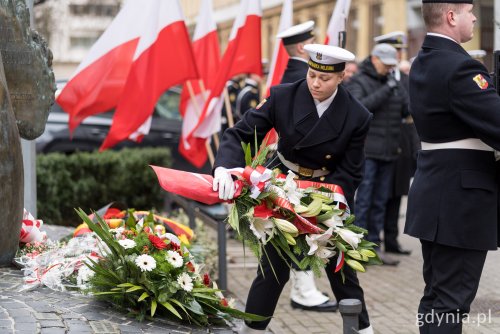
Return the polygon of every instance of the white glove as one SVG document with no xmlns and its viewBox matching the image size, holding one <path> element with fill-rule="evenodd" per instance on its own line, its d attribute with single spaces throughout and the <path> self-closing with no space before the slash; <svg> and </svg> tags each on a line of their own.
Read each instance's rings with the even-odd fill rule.
<svg viewBox="0 0 500 334">
<path fill-rule="evenodd" d="M 223 167 L 217 167 L 214 172 L 213 189 L 215 191 L 219 190 L 219 198 L 223 200 L 228 200 L 234 198 L 235 189 L 235 185 L 231 175 L 227 169 Z"/>
</svg>

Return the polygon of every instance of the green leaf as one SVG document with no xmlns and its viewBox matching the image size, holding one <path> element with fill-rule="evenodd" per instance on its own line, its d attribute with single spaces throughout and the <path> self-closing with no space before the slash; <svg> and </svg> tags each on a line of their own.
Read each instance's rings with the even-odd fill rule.
<svg viewBox="0 0 500 334">
<path fill-rule="evenodd" d="M 152 300 L 151 305 L 151 317 L 153 317 L 156 311 L 157 306 L 157 302 L 156 300 Z"/>
<path fill-rule="evenodd" d="M 139 290 L 143 290 L 145 289 L 141 286 L 134 286 L 130 288 L 125 291 L 127 293 Z"/>
<path fill-rule="evenodd" d="M 203 315 L 205 315 L 204 314 L 203 310 L 201 306 L 196 300 L 192 300 L 189 304 L 185 304 L 185 307 L 189 310 L 196 314 Z"/>
<path fill-rule="evenodd" d="M 149 294 L 147 292 L 143 292 L 140 297 L 139 297 L 137 301 L 139 302 L 147 298 L 148 296 L 149 298 Z"/>
<path fill-rule="evenodd" d="M 118 284 L 117 287 L 122 288 L 128 287 L 132 287 L 137 286 L 131 283 L 121 283 L 123 284 Z"/>
<path fill-rule="evenodd" d="M 117 294 L 121 294 L 121 292 L 113 291 L 108 291 L 106 292 L 96 292 L 92 294 L 97 295 L 104 295 Z"/>
<path fill-rule="evenodd" d="M 200 298 L 211 300 L 217 301 L 217 303 L 220 299 L 216 297 L 204 294 L 198 293 L 193 293 L 193 296 Z"/>
<path fill-rule="evenodd" d="M 162 305 L 168 310 L 180 319 L 182 320 L 183 319 L 181 315 L 179 313 L 174 307 L 173 305 L 166 301 L 164 302 L 162 302 L 161 305 Z"/>
</svg>

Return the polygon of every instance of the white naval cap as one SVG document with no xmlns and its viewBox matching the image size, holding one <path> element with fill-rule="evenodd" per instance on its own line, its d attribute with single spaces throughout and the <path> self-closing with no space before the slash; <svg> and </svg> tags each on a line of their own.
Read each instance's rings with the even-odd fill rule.
<svg viewBox="0 0 500 334">
<path fill-rule="evenodd" d="M 406 35 L 403 31 L 395 31 L 382 35 L 378 36 L 374 38 L 374 42 L 378 44 L 384 43 L 389 44 L 396 48 L 407 48 Z"/>
<path fill-rule="evenodd" d="M 352 61 L 355 59 L 355 55 L 349 51 L 339 47 L 329 45 L 315 44 L 309 44 L 304 46 L 304 48 L 309 54 L 310 59 L 308 63 L 310 68 L 323 72 L 338 72 L 343 71 L 345 67 L 345 63 L 348 61 Z"/>
<path fill-rule="evenodd" d="M 293 26 L 283 31 L 276 35 L 277 38 L 282 38 L 284 45 L 288 45 L 298 43 L 309 39 L 314 37 L 314 25 L 316 24 L 311 20 L 306 22 Z"/>
<path fill-rule="evenodd" d="M 476 59 L 480 59 L 486 56 L 486 51 L 484 50 L 469 50 L 471 51 L 467 51 L 471 57 Z"/>
</svg>

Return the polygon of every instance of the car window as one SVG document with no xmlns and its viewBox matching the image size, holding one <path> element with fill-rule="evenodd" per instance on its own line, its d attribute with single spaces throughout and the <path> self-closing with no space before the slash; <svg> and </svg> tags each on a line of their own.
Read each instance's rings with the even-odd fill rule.
<svg viewBox="0 0 500 334">
<path fill-rule="evenodd" d="M 175 87 L 168 90 L 163 94 L 161 96 L 158 101 L 156 105 L 155 111 L 155 115 L 165 118 L 169 120 L 175 120 L 182 121 L 179 111 L 180 97 L 180 88 Z"/>
</svg>

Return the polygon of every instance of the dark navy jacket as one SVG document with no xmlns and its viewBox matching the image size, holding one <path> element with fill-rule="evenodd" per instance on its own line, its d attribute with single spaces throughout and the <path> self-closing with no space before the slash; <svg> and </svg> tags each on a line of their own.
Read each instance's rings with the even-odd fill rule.
<svg viewBox="0 0 500 334">
<path fill-rule="evenodd" d="M 307 62 L 296 59 L 291 58 L 288 60 L 287 67 L 283 75 L 281 82 L 281 84 L 286 83 L 292 83 L 302 79 L 305 79 L 307 74 L 308 68 L 309 68 Z"/>
<path fill-rule="evenodd" d="M 409 193 L 407 217 L 405 232 L 415 237 L 445 245 L 469 249 L 485 250 L 496 249 L 498 244 L 498 215 L 497 211 L 498 189 L 495 158 L 492 152 L 476 150 L 456 149 L 441 149 L 437 150 L 421 150 L 419 154 L 415 178 Z M 412 66 L 410 74 L 410 109 L 420 138 L 423 142 L 441 143 L 469 138 L 478 138 L 496 150 L 500 150 L 500 98 L 494 89 L 486 68 L 479 62 L 471 58 L 460 45 L 446 38 L 427 35 L 422 48 Z"/>
<path fill-rule="evenodd" d="M 362 178 L 364 163 L 364 142 L 368 131 L 371 118 L 371 114 L 340 85 L 337 94 L 332 103 L 319 119 L 315 105 L 305 79 L 291 84 L 278 85 L 271 88 L 270 97 L 257 109 L 251 109 L 244 114 L 242 120 L 224 133 L 215 161 L 214 168 L 221 166 L 228 168 L 235 167 L 242 167 L 246 164 L 240 142 L 249 143 L 254 143 L 254 131 L 256 131 L 259 143 L 271 128 L 275 128 L 279 135 L 278 150 L 288 160 L 307 168 L 316 169 L 326 168 L 332 172 L 325 177 L 324 182 L 340 185 L 343 189 L 349 204 L 352 208 L 354 193 Z"/>
</svg>

